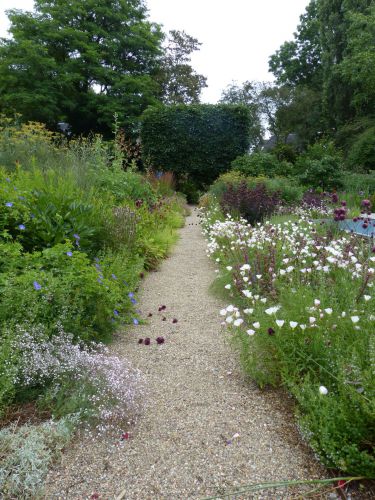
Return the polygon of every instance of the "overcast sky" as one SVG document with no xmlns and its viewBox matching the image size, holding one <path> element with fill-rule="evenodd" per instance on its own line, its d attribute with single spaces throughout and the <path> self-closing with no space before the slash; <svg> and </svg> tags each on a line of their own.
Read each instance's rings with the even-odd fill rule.
<svg viewBox="0 0 375 500">
<path fill-rule="evenodd" d="M 182 30 L 195 37 L 203 44 L 199 52 L 195 53 L 192 58 L 192 66 L 200 73 L 208 77 L 208 87 L 202 94 L 202 101 L 215 103 L 220 97 L 222 90 L 232 81 L 256 80 L 260 81 L 273 79 L 268 70 L 268 58 L 285 41 L 291 39 L 299 21 L 299 17 L 305 10 L 309 0 L 161 0 L 146 0 L 150 13 L 151 20 L 162 24 L 165 31 L 173 29 Z M 0 0 L 0 36 L 5 36 L 9 26 L 4 11 L 13 8 L 32 10 L 34 0 Z"/>
</svg>

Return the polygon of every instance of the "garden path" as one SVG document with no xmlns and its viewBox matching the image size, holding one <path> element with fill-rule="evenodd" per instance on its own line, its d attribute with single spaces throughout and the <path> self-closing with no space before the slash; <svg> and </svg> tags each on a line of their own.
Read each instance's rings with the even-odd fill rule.
<svg viewBox="0 0 375 500">
<path fill-rule="evenodd" d="M 50 474 L 47 480 L 45 498 L 82 499 L 86 498 L 143 500 L 170 499 L 201 499 L 207 496 L 221 495 L 246 484 L 268 481 L 324 477 L 326 473 L 316 462 L 299 437 L 290 409 L 291 401 L 274 391 L 261 391 L 242 377 L 237 356 L 229 345 L 220 325 L 221 318 L 218 313 L 223 304 L 209 293 L 209 287 L 215 277 L 214 268 L 205 253 L 206 244 L 202 235 L 196 208 L 180 232 L 181 237 L 171 257 L 164 261 L 157 272 L 150 273 L 143 284 L 140 296 L 140 304 L 144 318 L 151 312 L 148 324 L 135 326 L 118 336 L 112 348 L 115 354 L 126 357 L 146 375 L 149 397 L 148 406 L 138 422 L 130 431 L 130 438 L 122 441 L 108 437 L 97 439 L 86 437 L 77 438 L 64 454 L 62 461 Z M 287 494 L 274 491 L 255 498 L 286 498 Z M 151 337 L 151 345 L 138 344 L 138 338 Z M 157 345 L 155 339 L 159 336 L 165 337 L 164 345 Z M 158 312 L 159 305 L 166 305 L 165 312 Z M 245 493 L 236 498 L 254 498 Z"/>
</svg>

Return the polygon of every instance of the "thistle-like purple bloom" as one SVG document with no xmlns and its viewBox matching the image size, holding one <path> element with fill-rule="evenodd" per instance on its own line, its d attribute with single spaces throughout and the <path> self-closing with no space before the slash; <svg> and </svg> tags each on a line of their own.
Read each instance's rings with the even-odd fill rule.
<svg viewBox="0 0 375 500">
<path fill-rule="evenodd" d="M 35 290 L 41 290 L 42 286 L 36 281 L 34 281 L 33 284 Z"/>
<path fill-rule="evenodd" d="M 268 327 L 268 334 L 271 336 L 275 334 L 275 330 L 274 329 L 270 327 L 269 329 Z"/>
</svg>

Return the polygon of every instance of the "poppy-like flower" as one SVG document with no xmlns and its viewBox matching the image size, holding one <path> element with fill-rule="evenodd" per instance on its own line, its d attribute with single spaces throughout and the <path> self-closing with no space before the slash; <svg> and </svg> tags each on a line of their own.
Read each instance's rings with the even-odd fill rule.
<svg viewBox="0 0 375 500">
<path fill-rule="evenodd" d="M 302 330 L 305 330 L 306 329 L 306 325 L 305 324 L 301 324 L 299 325 Z"/>
<path fill-rule="evenodd" d="M 144 343 L 146 345 L 150 345 L 151 341 L 151 339 L 149 338 L 145 338 Z"/>
<path fill-rule="evenodd" d="M 133 298 L 134 297 L 134 293 L 133 292 L 129 292 L 128 295 L 129 298 Z"/>
<path fill-rule="evenodd" d="M 33 284 L 35 290 L 41 290 L 42 286 L 36 281 L 34 281 Z"/>
<path fill-rule="evenodd" d="M 13 202 L 9 202 L 5 203 L 5 206 L 10 208 L 13 207 Z"/>
<path fill-rule="evenodd" d="M 25 230 L 26 228 L 24 224 L 21 224 L 17 227 L 21 230 Z"/>
<path fill-rule="evenodd" d="M 156 340 L 157 344 L 161 345 L 161 343 L 162 345 L 165 341 L 164 337 L 157 337 Z"/>
<path fill-rule="evenodd" d="M 172 323 L 174 324 L 178 322 L 179 321 L 175 318 L 173 318 Z"/>
<path fill-rule="evenodd" d="M 324 386 L 320 386 L 319 389 L 319 393 L 322 395 L 327 395 L 328 393 L 328 389 Z"/>
<path fill-rule="evenodd" d="M 74 254 L 70 251 L 66 252 L 66 255 L 70 257 L 74 256 L 72 255 Z"/>
</svg>

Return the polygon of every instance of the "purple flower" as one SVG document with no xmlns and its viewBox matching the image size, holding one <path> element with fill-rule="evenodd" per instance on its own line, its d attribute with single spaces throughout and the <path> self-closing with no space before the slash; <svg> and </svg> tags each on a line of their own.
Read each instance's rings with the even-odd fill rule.
<svg viewBox="0 0 375 500">
<path fill-rule="evenodd" d="M 80 236 L 79 235 L 75 233 L 74 235 L 73 233 L 73 237 L 77 240 L 80 240 Z"/>
<path fill-rule="evenodd" d="M 117 278 L 115 274 L 113 274 L 111 275 L 113 279 L 117 280 Z"/>
<path fill-rule="evenodd" d="M 145 338 L 144 343 L 146 345 L 150 345 L 151 341 L 151 339 L 149 338 Z"/>
<path fill-rule="evenodd" d="M 70 257 L 72 257 L 73 253 L 71 251 L 67 251 L 69 252 L 66 252 L 66 255 Z"/>
<path fill-rule="evenodd" d="M 158 311 L 160 312 L 166 309 L 166 306 L 165 305 L 161 305 L 160 307 L 159 305 Z"/>
<path fill-rule="evenodd" d="M 156 338 L 157 344 L 158 344 L 160 345 L 164 343 L 165 341 L 164 337 L 158 337 Z"/>
<path fill-rule="evenodd" d="M 114 315 L 117 316 L 119 316 L 119 314 L 118 310 L 115 309 L 114 311 Z"/>
<path fill-rule="evenodd" d="M 25 230 L 26 228 L 24 224 L 21 224 L 17 227 L 21 230 Z"/>
<path fill-rule="evenodd" d="M 269 329 L 268 327 L 268 334 L 271 336 L 275 334 L 275 330 L 274 329 L 270 327 Z"/>
<path fill-rule="evenodd" d="M 132 304 L 136 304 L 138 302 L 133 298 L 132 297 L 131 302 Z"/>
<path fill-rule="evenodd" d="M 10 178 L 6 178 L 4 179 L 8 182 L 11 182 Z"/>
<path fill-rule="evenodd" d="M 134 293 L 133 292 L 129 292 L 128 295 L 129 298 L 133 298 L 134 297 Z"/>
<path fill-rule="evenodd" d="M 11 207 L 13 206 L 13 202 L 8 202 L 4 204 L 6 205 L 4 206 Z"/>
<path fill-rule="evenodd" d="M 33 284 L 35 290 L 41 290 L 42 286 L 36 281 L 34 281 Z"/>
<path fill-rule="evenodd" d="M 178 322 L 179 321 L 175 318 L 173 318 L 172 323 L 174 323 L 174 324 Z"/>
<path fill-rule="evenodd" d="M 139 323 L 139 321 L 135 318 L 134 317 L 133 322 L 134 325 L 138 325 Z"/>
</svg>

